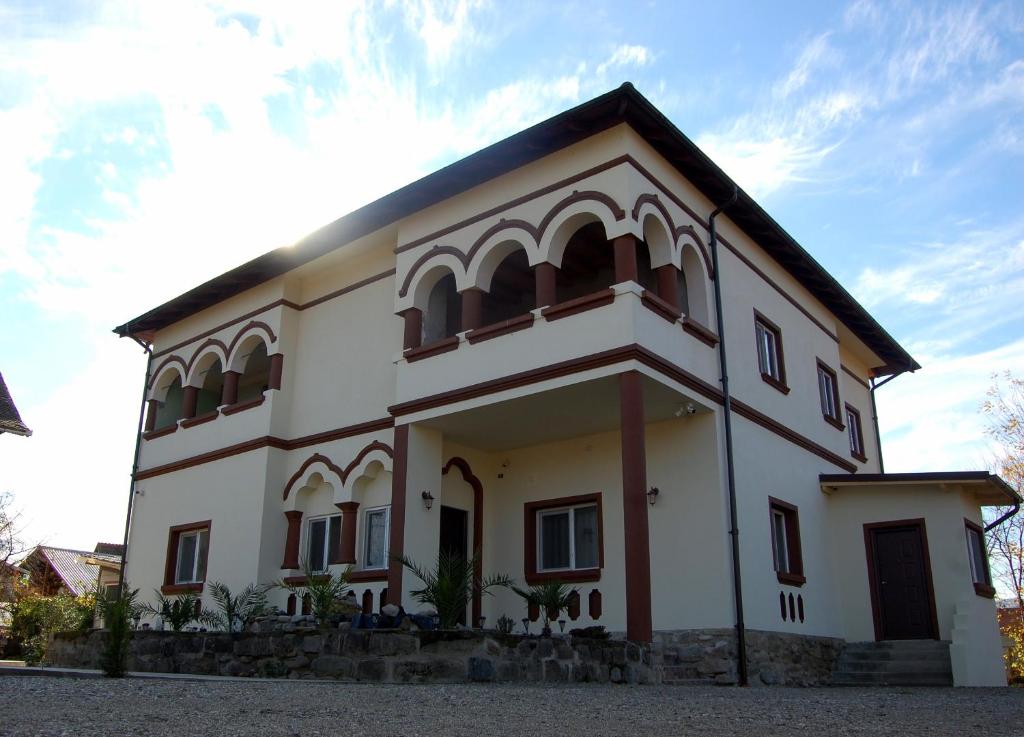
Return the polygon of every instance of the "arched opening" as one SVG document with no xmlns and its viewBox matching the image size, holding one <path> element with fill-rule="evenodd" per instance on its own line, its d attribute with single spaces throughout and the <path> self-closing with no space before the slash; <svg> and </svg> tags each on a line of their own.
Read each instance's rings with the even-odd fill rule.
<svg viewBox="0 0 1024 737">
<path fill-rule="evenodd" d="M 224 378 L 222 365 L 219 358 L 214 358 L 208 367 L 198 372 L 202 379 L 202 383 L 197 394 L 196 411 L 197 416 L 214 411 L 221 403 L 223 392 Z"/>
<path fill-rule="evenodd" d="M 681 270 L 677 270 L 677 278 L 679 302 L 679 308 L 684 315 L 690 315 L 688 289 L 685 271 Z"/>
<path fill-rule="evenodd" d="M 680 296 L 683 310 L 691 319 L 706 327 L 710 327 L 707 293 L 707 281 L 701 259 L 695 248 L 690 245 L 684 245 L 682 253 L 681 288 Z"/>
<path fill-rule="evenodd" d="M 257 340 L 248 355 L 243 354 L 244 369 L 239 379 L 237 401 L 241 403 L 257 399 L 269 388 L 270 364 L 266 344 L 261 340 Z"/>
<path fill-rule="evenodd" d="M 536 307 L 535 290 L 535 279 L 525 250 L 518 249 L 505 257 L 498 266 L 491 280 L 490 290 L 482 296 L 482 325 L 489 325 L 501 322 L 528 312 Z"/>
<path fill-rule="evenodd" d="M 645 289 L 654 293 L 658 292 L 657 281 L 657 275 L 651 264 L 651 258 L 650 249 L 646 241 L 640 241 L 637 245 L 637 283 Z"/>
<path fill-rule="evenodd" d="M 183 390 L 181 376 L 175 373 L 172 381 L 167 385 L 163 400 L 158 403 L 154 429 L 160 429 L 174 425 L 183 415 Z"/>
<path fill-rule="evenodd" d="M 449 273 L 437 281 L 431 290 L 427 300 L 426 312 L 423 316 L 422 341 L 423 345 L 454 336 L 461 330 L 461 298 L 456 288 L 455 274 Z"/>
<path fill-rule="evenodd" d="M 566 246 L 556 278 L 557 297 L 559 302 L 564 302 L 596 292 L 611 286 L 614 282 L 615 272 L 614 251 L 607 237 L 603 223 L 596 221 L 580 227 L 570 238 Z"/>
</svg>

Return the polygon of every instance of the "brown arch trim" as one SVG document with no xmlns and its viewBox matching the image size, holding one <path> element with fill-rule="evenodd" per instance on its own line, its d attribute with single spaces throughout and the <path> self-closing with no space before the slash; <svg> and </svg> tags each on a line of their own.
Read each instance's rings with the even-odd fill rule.
<svg viewBox="0 0 1024 737">
<path fill-rule="evenodd" d="M 482 581 L 483 553 L 483 487 L 479 478 L 473 473 L 469 463 L 462 457 L 454 456 L 442 467 L 442 474 L 446 476 L 452 467 L 458 468 L 464 481 L 470 484 L 473 490 L 473 514 L 474 566 L 474 577 L 477 582 Z M 474 587 L 472 602 L 471 626 L 477 626 L 482 615 L 482 596 L 478 587 Z"/>
<path fill-rule="evenodd" d="M 209 347 L 220 347 L 224 353 L 224 360 L 227 361 L 230 355 L 228 348 L 221 340 L 211 338 L 202 343 L 194 352 L 187 365 L 186 376 L 191 373 L 193 367 L 199 359 Z M 222 364 L 222 372 L 227 370 L 227 366 Z"/>
<path fill-rule="evenodd" d="M 714 280 L 714 270 L 707 248 L 697 233 L 696 229 L 690 225 L 676 226 L 673 219 L 658 194 L 645 193 L 639 196 L 632 209 L 631 216 L 633 220 L 639 224 L 638 215 L 643 205 L 650 203 L 659 211 L 669 225 L 673 241 L 677 241 L 681 235 L 686 234 L 692 237 L 704 262 L 709 280 Z"/>
<path fill-rule="evenodd" d="M 287 500 L 294 485 L 301 479 L 308 468 L 315 463 L 319 462 L 323 463 L 332 471 L 342 477 L 343 471 L 326 456 L 316 453 L 306 460 L 289 480 L 284 489 L 283 496 L 283 500 Z"/>
<path fill-rule="evenodd" d="M 226 353 L 227 360 L 230 361 L 235 347 L 240 341 L 244 337 L 252 330 L 262 329 L 270 338 L 271 343 L 276 342 L 277 338 L 273 330 L 266 322 L 253 320 L 240 329 L 228 345 Z M 267 347 L 269 352 L 270 345 L 268 343 Z"/>
<path fill-rule="evenodd" d="M 374 450 L 380 450 L 393 459 L 393 452 L 391 447 L 385 443 L 375 440 L 364 447 L 340 474 L 343 483 L 347 483 L 348 477 L 358 466 L 365 457 Z"/>
<path fill-rule="evenodd" d="M 444 254 L 451 254 L 460 261 L 464 268 L 467 266 L 467 259 L 461 250 L 451 246 L 445 246 L 435 245 L 432 249 L 423 254 L 415 261 L 407 274 L 399 291 L 399 297 L 405 297 L 411 284 L 413 278 L 424 264 L 436 256 Z"/>
<path fill-rule="evenodd" d="M 552 207 L 541 221 L 537 229 L 541 237 L 556 216 L 571 205 L 581 201 L 597 201 L 602 203 L 610 210 L 617 221 L 623 220 L 627 212 L 610 196 L 602 192 L 594 190 L 585 190 L 583 191 L 575 191 Z"/>
<path fill-rule="evenodd" d="M 482 247 L 487 240 L 497 233 L 507 229 L 520 229 L 526 231 L 535 241 L 539 241 L 540 235 L 540 230 L 536 228 L 530 223 L 521 219 L 515 219 L 507 220 L 502 218 L 499 222 L 486 230 L 473 244 L 467 253 L 464 264 L 467 268 L 472 261 L 476 254 Z"/>
<path fill-rule="evenodd" d="M 187 379 L 189 366 L 180 356 L 173 355 L 168 357 L 158 365 L 151 375 L 148 386 L 151 390 L 157 380 L 162 374 L 165 368 L 172 363 L 176 363 L 180 365 L 184 374 L 182 380 L 183 386 Z"/>
</svg>

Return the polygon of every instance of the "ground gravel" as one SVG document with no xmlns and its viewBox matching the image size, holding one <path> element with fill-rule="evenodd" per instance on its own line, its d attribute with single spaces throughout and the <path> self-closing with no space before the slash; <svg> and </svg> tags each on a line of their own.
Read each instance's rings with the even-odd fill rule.
<svg viewBox="0 0 1024 737">
<path fill-rule="evenodd" d="M 26 736 L 152 735 L 157 736 L 216 735 L 223 737 L 342 735 L 346 737 L 439 735 L 477 737 L 639 735 L 646 736 L 707 735 L 958 735 L 1024 735 L 1024 689 L 825 689 L 680 687 L 472 685 L 430 685 L 420 686 L 254 681 L 114 680 L 0 676 L 0 734 Z"/>
</svg>

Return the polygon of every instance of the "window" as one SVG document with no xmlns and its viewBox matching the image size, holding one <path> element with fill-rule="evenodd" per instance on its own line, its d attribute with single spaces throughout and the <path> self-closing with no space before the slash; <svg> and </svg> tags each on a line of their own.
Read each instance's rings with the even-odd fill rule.
<svg viewBox="0 0 1024 737">
<path fill-rule="evenodd" d="M 103 599 L 108 602 L 114 602 L 120 597 L 120 586 L 115 583 L 113 584 L 105 584 L 103 588 Z"/>
<path fill-rule="evenodd" d="M 603 565 L 603 536 L 600 493 L 582 496 L 534 502 L 524 505 L 525 523 L 525 557 L 526 579 L 530 584 L 552 580 L 577 581 L 600 580 L 600 570 Z"/>
<path fill-rule="evenodd" d="M 374 509 L 369 509 L 364 513 L 363 552 L 363 569 L 376 569 L 387 568 L 388 561 L 389 510 L 387 506 Z"/>
<path fill-rule="evenodd" d="M 837 373 L 819 359 L 817 365 L 818 386 L 822 412 L 824 419 L 838 428 L 843 429 L 840 416 Z"/>
<path fill-rule="evenodd" d="M 784 393 L 788 393 L 789 389 L 786 384 L 781 335 L 779 328 L 755 310 L 755 331 L 759 369 L 763 380 Z"/>
<path fill-rule="evenodd" d="M 967 550 L 973 584 L 976 594 L 990 598 L 994 598 L 995 590 L 991 582 L 991 578 L 984 539 L 984 530 L 978 525 L 965 518 Z"/>
<path fill-rule="evenodd" d="M 307 526 L 307 561 L 312 571 L 317 572 L 327 571 L 328 566 L 337 561 L 340 551 L 341 515 L 333 515 L 310 519 Z"/>
<path fill-rule="evenodd" d="M 791 504 L 769 497 L 772 550 L 774 566 L 779 582 L 789 585 L 802 586 L 806 581 L 803 572 L 799 529 L 798 508 Z"/>
<path fill-rule="evenodd" d="M 180 534 L 178 544 L 175 584 L 185 584 L 200 583 L 205 580 L 207 564 L 209 533 L 205 528 Z"/>
<path fill-rule="evenodd" d="M 849 440 L 851 456 L 863 462 L 867 460 L 864 451 L 864 445 L 861 424 L 860 412 L 847 403 L 846 408 L 847 431 Z"/>
</svg>

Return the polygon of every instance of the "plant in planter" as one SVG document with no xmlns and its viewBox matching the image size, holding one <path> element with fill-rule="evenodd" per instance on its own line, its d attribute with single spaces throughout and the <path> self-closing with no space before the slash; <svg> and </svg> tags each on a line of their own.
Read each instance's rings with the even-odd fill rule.
<svg viewBox="0 0 1024 737">
<path fill-rule="evenodd" d="M 578 590 L 565 583 L 556 581 L 533 585 L 528 590 L 510 585 L 511 590 L 524 599 L 527 605 L 534 605 L 538 607 L 543 617 L 543 624 L 542 635 L 547 636 L 551 635 L 550 621 L 558 619 L 561 612 L 568 609 L 572 596 Z"/>
<path fill-rule="evenodd" d="M 512 580 L 508 575 L 494 575 L 481 579 L 476 577 L 475 570 L 479 557 L 479 552 L 469 559 L 442 549 L 438 555 L 437 564 L 431 571 L 404 556 L 394 558 L 424 583 L 423 588 L 409 592 L 417 602 L 433 606 L 437 612 L 441 629 L 454 629 L 465 612 L 471 597 L 475 594 L 488 594 L 495 587 L 511 586 Z"/>
<path fill-rule="evenodd" d="M 195 593 L 189 592 L 171 597 L 164 597 L 159 591 L 155 591 L 157 599 L 155 606 L 148 603 L 142 605 L 141 610 L 159 617 L 176 632 L 180 632 L 193 621 L 200 621 L 204 618 L 201 612 L 201 600 Z"/>
<path fill-rule="evenodd" d="M 226 632 L 236 632 L 245 630 L 256 618 L 268 614 L 270 610 L 267 600 L 267 586 L 250 584 L 235 596 L 228 587 L 220 582 L 212 582 L 209 586 L 211 595 L 217 605 L 218 611 L 204 612 L 203 621 Z"/>
<path fill-rule="evenodd" d="M 506 634 L 511 634 L 515 625 L 515 621 L 507 615 L 503 614 L 497 619 L 496 628 L 499 633 Z"/>
<path fill-rule="evenodd" d="M 276 582 L 275 586 L 287 590 L 295 595 L 299 601 L 308 596 L 311 612 L 321 627 L 329 626 L 332 618 L 347 611 L 347 604 L 343 601 L 349 591 L 349 580 L 352 570 L 350 565 L 337 576 L 327 571 L 313 571 L 309 562 L 303 559 L 301 565 L 304 574 L 300 583 L 283 580 Z"/>
</svg>

